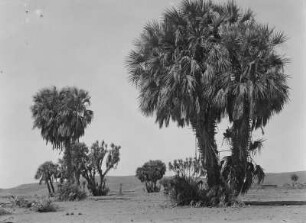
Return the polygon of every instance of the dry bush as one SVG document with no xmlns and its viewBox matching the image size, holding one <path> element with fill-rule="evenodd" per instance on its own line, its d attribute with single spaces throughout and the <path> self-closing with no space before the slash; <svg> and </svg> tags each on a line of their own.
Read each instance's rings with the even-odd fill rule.
<svg viewBox="0 0 306 223">
<path fill-rule="evenodd" d="M 69 184 L 70 183 L 67 183 L 60 185 L 58 189 L 57 195 L 56 195 L 58 200 L 61 201 L 69 201 L 82 200 L 86 198 L 87 196 L 86 192 L 82 191 L 77 185 Z"/>
<path fill-rule="evenodd" d="M 55 204 L 53 204 L 52 200 L 48 199 L 44 199 L 42 200 L 34 201 L 32 204 L 31 208 L 33 211 L 40 212 L 55 212 L 59 209 L 58 208 Z"/>
<path fill-rule="evenodd" d="M 13 206 L 15 206 L 23 208 L 30 208 L 33 202 L 22 197 L 14 196 L 11 197 L 11 202 Z"/>
<path fill-rule="evenodd" d="M 7 215 L 11 214 L 12 213 L 8 211 L 3 208 L 0 208 L 0 216 Z"/>
</svg>

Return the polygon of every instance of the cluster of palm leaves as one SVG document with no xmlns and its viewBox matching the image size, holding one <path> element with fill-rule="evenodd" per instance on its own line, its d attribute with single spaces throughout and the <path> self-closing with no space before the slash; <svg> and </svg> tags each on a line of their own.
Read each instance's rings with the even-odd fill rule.
<svg viewBox="0 0 306 223">
<path fill-rule="evenodd" d="M 243 11 L 233 2 L 222 4 L 217 4 L 210 1 L 200 0 L 190 1 L 184 0 L 179 7 L 166 10 L 161 21 L 152 22 L 146 25 L 140 37 L 135 44 L 135 48 L 130 54 L 127 61 L 131 81 L 139 90 L 139 106 L 144 115 L 150 116 L 155 115 L 156 121 L 161 127 L 169 125 L 170 120 L 174 121 L 181 127 L 191 125 L 196 135 L 203 168 L 207 171 L 207 183 L 210 188 L 226 183 L 239 193 L 247 191 L 255 175 L 261 180 L 263 175 L 262 169 L 251 161 L 250 154 L 256 145 L 252 141 L 252 131 L 265 126 L 270 118 L 276 113 L 280 112 L 288 99 L 288 87 L 286 83 L 287 77 L 284 72 L 284 66 L 287 60 L 278 54 L 276 47 L 286 41 L 283 34 L 257 22 L 251 10 Z M 221 164 L 215 139 L 217 123 L 224 117 L 228 117 L 231 124 L 231 144 L 232 156 L 227 156 Z"/>
</svg>

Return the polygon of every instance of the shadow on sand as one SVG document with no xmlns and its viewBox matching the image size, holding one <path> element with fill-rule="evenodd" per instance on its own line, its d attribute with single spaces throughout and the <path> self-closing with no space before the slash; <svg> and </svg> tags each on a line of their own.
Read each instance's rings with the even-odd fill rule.
<svg viewBox="0 0 306 223">
<path fill-rule="evenodd" d="M 258 206 L 277 206 L 294 205 L 306 205 L 306 201 L 244 201 L 245 205 Z"/>
</svg>

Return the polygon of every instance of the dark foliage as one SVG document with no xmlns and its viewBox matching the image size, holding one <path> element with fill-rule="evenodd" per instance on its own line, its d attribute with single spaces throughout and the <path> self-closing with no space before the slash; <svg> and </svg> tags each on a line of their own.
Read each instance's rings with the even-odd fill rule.
<svg viewBox="0 0 306 223">
<path fill-rule="evenodd" d="M 168 195 L 169 193 L 170 188 L 171 190 L 171 185 L 172 177 L 163 177 L 159 182 L 162 187 L 163 187 L 163 191 L 165 195 Z"/>
<path fill-rule="evenodd" d="M 161 179 L 164 175 L 166 171 L 166 166 L 162 161 L 158 160 L 151 160 L 147 162 L 141 167 L 137 168 L 136 172 L 136 176 L 140 181 L 145 183 L 146 191 L 149 193 L 155 192 L 159 192 L 161 187 L 157 185 L 157 181 Z"/>
<path fill-rule="evenodd" d="M 290 176 L 292 181 L 295 182 L 297 182 L 299 178 L 297 174 L 293 174 Z"/>
<path fill-rule="evenodd" d="M 169 169 L 173 171 L 176 175 L 172 178 L 171 178 L 166 182 L 167 190 L 169 196 L 172 201 L 176 205 L 181 205 L 204 206 L 224 206 L 231 205 L 235 202 L 235 198 L 232 196 L 233 194 L 230 188 L 224 183 L 217 186 L 211 187 L 206 183 L 206 174 L 203 170 L 200 159 L 196 158 L 188 158 L 184 160 L 176 160 L 169 164 Z"/>
<path fill-rule="evenodd" d="M 77 201 L 85 199 L 87 196 L 85 192 L 81 190 L 80 189 L 78 185 L 67 183 L 62 184 L 58 185 L 58 191 L 56 195 L 58 200 L 61 201 Z"/>
<path fill-rule="evenodd" d="M 15 206 L 17 206 L 23 208 L 30 208 L 32 206 L 32 202 L 34 201 L 31 201 L 23 197 L 13 196 L 11 198 L 11 203 Z"/>
<path fill-rule="evenodd" d="M 247 191 L 255 174 L 260 181 L 263 175 L 262 168 L 255 165 L 249 154 L 257 152 L 262 142 L 258 141 L 252 141 L 252 131 L 265 126 L 273 115 L 280 112 L 288 99 L 289 89 L 287 85 L 287 75 L 283 72 L 287 59 L 277 53 L 277 49 L 286 39 L 283 34 L 255 21 L 254 13 L 250 10 L 244 12 L 232 1 L 223 4 L 202 0 L 189 1 L 184 0 L 179 7 L 167 10 L 163 15 L 161 20 L 149 23 L 145 27 L 129 56 L 127 62 L 131 81 L 139 91 L 139 103 L 141 111 L 148 116 L 155 116 L 156 120 L 160 127 L 169 125 L 170 121 L 174 121 L 181 127 L 190 125 L 195 133 L 201 157 L 201 166 L 205 169 L 208 186 L 212 194 L 222 194 L 214 191 L 227 191 L 227 186 L 234 186 L 233 190 L 239 193 Z M 221 164 L 215 139 L 216 131 L 216 125 L 225 115 L 228 117 L 232 126 L 232 132 L 227 132 L 225 136 L 233 138 L 231 146 L 232 156 Z M 231 173 L 230 177 L 221 174 L 225 171 Z M 238 183 L 232 183 L 233 178 Z M 228 164 L 228 168 L 223 167 Z"/>
</svg>

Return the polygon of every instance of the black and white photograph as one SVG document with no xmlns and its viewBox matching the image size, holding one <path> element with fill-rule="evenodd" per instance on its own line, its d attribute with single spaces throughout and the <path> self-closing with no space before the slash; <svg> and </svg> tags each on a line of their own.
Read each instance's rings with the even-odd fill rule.
<svg viewBox="0 0 306 223">
<path fill-rule="evenodd" d="M 306 223 L 306 0 L 69 0 L 0 0 L 0 223 L 119 223 L 123 222 L 180 223 L 198 222 L 217 223 Z"/>
</svg>

